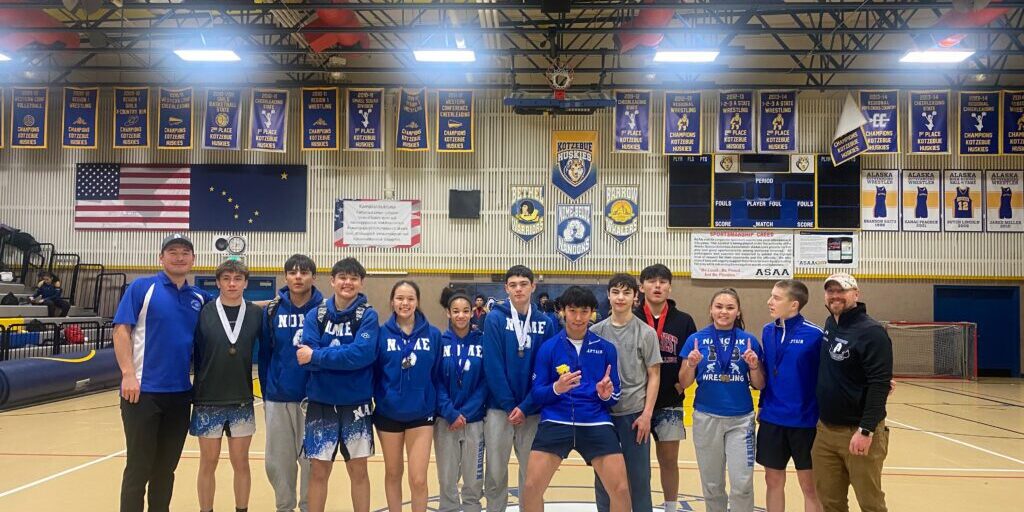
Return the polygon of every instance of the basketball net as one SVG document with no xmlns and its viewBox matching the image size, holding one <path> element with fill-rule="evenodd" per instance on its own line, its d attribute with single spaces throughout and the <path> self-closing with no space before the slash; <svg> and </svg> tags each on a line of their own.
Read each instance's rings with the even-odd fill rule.
<svg viewBox="0 0 1024 512">
<path fill-rule="evenodd" d="M 574 77 L 573 70 L 556 59 L 548 68 L 545 75 L 553 92 L 554 98 L 558 100 L 565 100 L 565 91 L 570 87 Z"/>
</svg>

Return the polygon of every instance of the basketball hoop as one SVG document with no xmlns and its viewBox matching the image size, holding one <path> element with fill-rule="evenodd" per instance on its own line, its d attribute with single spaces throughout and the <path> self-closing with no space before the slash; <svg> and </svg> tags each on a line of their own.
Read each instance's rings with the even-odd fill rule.
<svg viewBox="0 0 1024 512">
<path fill-rule="evenodd" d="M 574 76 L 573 70 L 566 65 L 563 65 L 559 60 L 555 60 L 548 68 L 545 75 L 553 92 L 554 98 L 558 100 L 565 100 L 565 91 L 571 86 Z"/>
</svg>

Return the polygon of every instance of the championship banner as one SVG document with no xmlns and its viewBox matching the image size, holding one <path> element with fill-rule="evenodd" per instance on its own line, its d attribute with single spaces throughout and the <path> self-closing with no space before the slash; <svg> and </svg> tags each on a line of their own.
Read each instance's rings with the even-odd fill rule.
<svg viewBox="0 0 1024 512">
<path fill-rule="evenodd" d="M 474 138 L 473 130 L 474 114 L 473 97 L 474 93 L 470 90 L 439 90 L 437 106 L 437 152 L 474 152 L 473 142 Z"/>
<path fill-rule="evenodd" d="M 1024 171 L 1018 170 L 991 170 L 985 172 L 986 208 L 987 212 L 986 221 L 986 231 L 993 232 L 1024 232 Z"/>
<path fill-rule="evenodd" d="M 701 112 L 701 92 L 665 92 L 665 110 L 663 120 L 663 133 L 664 143 L 663 154 L 668 155 L 698 155 L 702 153 Z"/>
<path fill-rule="evenodd" d="M 334 246 L 339 247 L 356 246 L 360 247 L 415 248 L 421 244 L 422 209 L 420 200 L 335 199 Z"/>
<path fill-rule="evenodd" d="M 830 156 L 834 166 L 838 166 L 867 151 L 869 146 L 865 135 L 864 126 L 867 122 L 861 110 L 859 110 L 851 94 L 847 93 L 844 104 L 830 148 Z"/>
<path fill-rule="evenodd" d="M 718 120 L 717 147 L 717 152 L 724 153 L 754 153 L 754 132 L 753 91 L 724 91 L 719 94 L 720 100 Z"/>
<path fill-rule="evenodd" d="M 910 91 L 909 108 L 909 125 L 910 153 L 921 153 L 942 154 L 949 153 L 949 91 Z"/>
<path fill-rule="evenodd" d="M 544 217 L 545 211 L 543 203 L 544 187 L 540 186 L 512 186 L 511 191 L 513 199 L 511 207 L 511 231 L 526 243 L 542 232 L 544 228 Z"/>
<path fill-rule="evenodd" d="M 758 153 L 793 153 L 797 151 L 797 91 L 759 91 L 758 110 L 759 114 Z"/>
<path fill-rule="evenodd" d="M 639 210 L 638 206 L 639 186 L 605 186 L 605 201 L 604 214 L 606 231 L 619 242 L 624 242 L 638 231 L 638 222 Z"/>
<path fill-rule="evenodd" d="M 791 232 L 722 230 L 707 232 L 695 232 L 691 234 L 691 279 L 736 280 L 740 279 L 759 280 L 775 280 L 792 278 L 794 265 L 794 236 Z"/>
<path fill-rule="evenodd" d="M 931 232 L 940 231 L 941 223 L 941 209 L 940 204 L 941 180 L 940 171 L 932 170 L 923 171 L 917 170 L 905 170 L 901 173 L 902 179 L 902 230 L 907 231 L 926 231 Z"/>
<path fill-rule="evenodd" d="M 157 148 L 162 149 L 192 149 L 193 88 L 172 89 L 158 88 L 158 137 Z"/>
<path fill-rule="evenodd" d="M 900 179 L 898 170 L 861 170 L 861 229 L 868 231 L 899 231 L 899 226 Z"/>
<path fill-rule="evenodd" d="M 96 129 L 97 125 L 99 88 L 84 88 L 64 87 L 63 92 L 62 138 L 62 147 L 66 149 L 97 149 Z"/>
<path fill-rule="evenodd" d="M 592 225 L 591 218 L 592 206 L 588 204 L 557 204 L 558 215 L 557 219 L 556 250 L 571 261 L 575 261 L 590 252 L 592 245 Z"/>
<path fill-rule="evenodd" d="M 286 151 L 288 91 L 275 89 L 253 89 L 251 93 L 250 132 L 249 149 L 259 151 L 282 152 Z"/>
<path fill-rule="evenodd" d="M 966 231 L 971 232 L 980 232 L 983 228 L 982 218 L 983 206 L 983 189 L 982 170 L 949 170 L 944 173 L 943 189 L 944 193 L 944 230 L 952 232 Z"/>
<path fill-rule="evenodd" d="M 1002 91 L 1002 114 L 1001 147 L 1001 154 L 1024 154 L 1024 91 Z"/>
<path fill-rule="evenodd" d="M 552 169 L 552 184 L 574 200 L 596 184 L 597 168 L 593 161 L 597 148 L 598 133 L 594 131 L 554 131 L 552 135 L 552 155 L 555 162 Z"/>
<path fill-rule="evenodd" d="M 429 139 L 426 103 L 426 88 L 415 90 L 404 89 L 400 90 L 397 114 L 396 151 L 429 151 Z"/>
<path fill-rule="evenodd" d="M 960 142 L 959 151 L 961 155 L 972 156 L 999 155 L 999 104 L 1000 96 L 999 92 L 959 92 L 960 124 Z"/>
<path fill-rule="evenodd" d="M 651 91 L 614 91 L 615 105 L 614 120 L 615 118 L 613 152 L 624 152 L 645 153 L 650 152 L 650 113 Z"/>
<path fill-rule="evenodd" d="M 301 89 L 302 127 L 302 151 L 337 150 L 338 146 L 339 98 L 338 89 L 334 87 L 305 87 Z"/>
<path fill-rule="evenodd" d="M 14 87 L 12 91 L 11 147 L 21 149 L 46 149 L 47 141 L 48 87 L 24 88 Z"/>
<path fill-rule="evenodd" d="M 149 111 L 149 87 L 114 87 L 114 124 L 113 145 L 114 149 L 143 148 L 148 147 Z"/>
<path fill-rule="evenodd" d="M 346 150 L 363 151 L 383 151 L 383 89 L 346 88 L 346 105 L 347 109 L 346 122 Z"/>
<path fill-rule="evenodd" d="M 237 150 L 240 146 L 240 112 L 241 92 L 237 89 L 207 89 L 205 109 L 203 147 L 205 149 L 218 149 Z"/>
<path fill-rule="evenodd" d="M 864 131 L 869 149 L 867 153 L 872 154 L 899 153 L 898 118 L 898 90 L 881 90 L 879 91 L 859 91 L 860 108 L 867 121 Z"/>
</svg>

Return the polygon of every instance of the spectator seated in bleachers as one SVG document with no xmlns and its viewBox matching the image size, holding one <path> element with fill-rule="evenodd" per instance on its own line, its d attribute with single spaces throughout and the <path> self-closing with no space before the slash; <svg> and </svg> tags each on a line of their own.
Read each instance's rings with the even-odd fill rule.
<svg viewBox="0 0 1024 512">
<path fill-rule="evenodd" d="M 53 317 L 62 316 L 66 316 L 70 308 L 69 302 L 62 297 L 62 292 L 59 278 L 51 272 L 47 271 L 43 271 L 39 273 L 39 283 L 37 284 L 35 294 L 30 297 L 30 303 L 40 305 L 46 304 L 48 311 L 48 316 Z"/>
</svg>

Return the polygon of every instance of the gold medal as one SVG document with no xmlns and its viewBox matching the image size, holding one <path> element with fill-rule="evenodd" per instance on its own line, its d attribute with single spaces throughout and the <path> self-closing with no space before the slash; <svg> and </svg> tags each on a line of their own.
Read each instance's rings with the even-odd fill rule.
<svg viewBox="0 0 1024 512">
<path fill-rule="evenodd" d="M 525 356 L 525 352 L 523 349 L 519 349 L 517 353 L 518 357 L 522 358 Z"/>
<path fill-rule="evenodd" d="M 234 356 L 237 354 L 237 349 L 233 346 L 231 346 L 228 351 L 229 355 Z"/>
<path fill-rule="evenodd" d="M 731 381 L 731 376 L 726 374 L 724 374 L 720 376 L 720 381 L 724 383 L 727 383 Z"/>
</svg>

